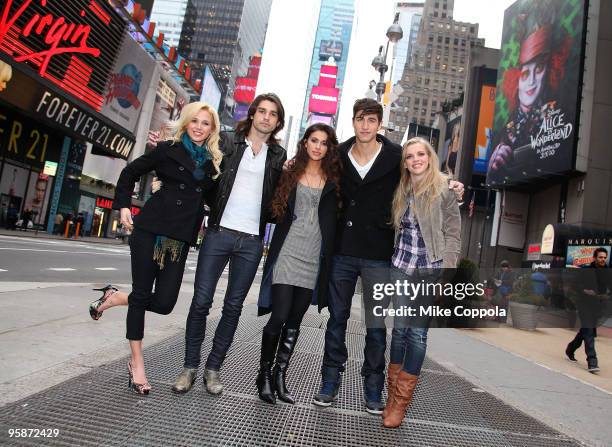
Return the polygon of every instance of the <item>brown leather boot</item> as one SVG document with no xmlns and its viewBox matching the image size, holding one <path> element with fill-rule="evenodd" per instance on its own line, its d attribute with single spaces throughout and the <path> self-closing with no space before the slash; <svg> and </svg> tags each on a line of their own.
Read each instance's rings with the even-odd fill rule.
<svg viewBox="0 0 612 447">
<path fill-rule="evenodd" d="M 412 400 L 415 388 L 418 380 L 418 376 L 412 375 L 402 370 L 398 374 L 396 382 L 395 391 L 393 396 L 393 400 L 387 404 L 387 414 L 383 421 L 384 428 L 396 428 L 400 426 L 404 418 L 406 411 Z"/>
<path fill-rule="evenodd" d="M 401 369 L 402 364 L 394 364 L 390 363 L 388 366 L 387 375 L 387 399 L 386 401 L 387 405 L 382 413 L 382 417 L 385 418 L 388 412 L 387 408 L 393 399 L 393 396 L 395 392 L 396 382 L 397 377 Z"/>
</svg>

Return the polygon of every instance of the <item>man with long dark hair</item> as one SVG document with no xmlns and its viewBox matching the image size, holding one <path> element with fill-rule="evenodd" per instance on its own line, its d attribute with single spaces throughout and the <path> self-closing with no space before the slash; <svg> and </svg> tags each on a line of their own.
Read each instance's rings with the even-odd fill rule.
<svg viewBox="0 0 612 447">
<path fill-rule="evenodd" d="M 204 381 L 207 391 L 212 394 L 220 394 L 223 389 L 219 375 L 220 368 L 233 339 L 237 327 L 243 304 L 255 276 L 262 254 L 266 222 L 270 221 L 270 204 L 286 158 L 286 151 L 277 143 L 276 134 L 284 127 L 284 109 L 280 100 L 275 94 L 268 93 L 257 96 L 249 108 L 247 118 L 238 124 L 235 132 L 222 134 L 221 149 L 224 153 L 224 171 L 212 203 L 207 231 L 198 258 L 193 298 L 186 324 L 186 342 L 184 368 L 172 388 L 174 392 L 183 393 L 189 391 L 195 381 L 200 361 L 200 352 L 206 329 L 206 320 L 212 304 L 217 283 L 225 267 L 229 263 L 229 276 L 221 318 L 216 330 L 211 351 L 207 359 L 204 374 Z"/>
</svg>

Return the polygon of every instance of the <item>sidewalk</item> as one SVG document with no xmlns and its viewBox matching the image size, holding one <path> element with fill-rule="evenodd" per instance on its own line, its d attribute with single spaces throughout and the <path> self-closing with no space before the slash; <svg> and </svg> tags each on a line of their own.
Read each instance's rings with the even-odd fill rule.
<svg viewBox="0 0 612 447">
<path fill-rule="evenodd" d="M 29 230 L 25 231 L 21 230 L 9 230 L 2 228 L 0 230 L 0 235 L 19 237 L 24 237 L 70 241 L 89 243 L 95 243 L 115 245 L 120 245 L 124 242 L 120 239 L 105 238 L 91 237 L 79 237 L 78 239 L 70 238 L 66 238 L 62 235 L 53 235 L 43 231 L 38 231 L 38 234 L 33 230 Z"/>
<path fill-rule="evenodd" d="M 127 390 L 125 369 L 127 346 L 123 338 L 125 310 L 108 311 L 99 322 L 90 321 L 85 309 L 92 296 L 88 285 L 0 284 L 4 313 L 0 324 L 1 381 L 0 438 L 3 445 L 229 445 L 396 446 L 400 445 L 525 446 L 564 446 L 581 445 L 571 438 L 579 437 L 587 445 L 605 445 L 612 436 L 607 419 L 612 412 L 610 396 L 596 389 L 455 330 L 431 330 L 429 355 L 407 419 L 400 430 L 383 429 L 380 418 L 363 412 L 363 395 L 359 371 L 363 357 L 364 329 L 356 319 L 359 314 L 357 299 L 348 326 L 347 340 L 349 359 L 338 402 L 331 408 L 321 409 L 310 404 L 319 384 L 319 368 L 322 358 L 326 317 L 311 310 L 305 318 L 288 381 L 299 402 L 294 406 L 280 403 L 273 406 L 260 402 L 253 384 L 258 365 L 260 336 L 266 318 L 256 318 L 257 284 L 250 291 L 233 346 L 221 372 L 227 390 L 218 398 L 202 391 L 201 375 L 193 391 L 183 396 L 172 395 L 169 388 L 181 368 L 184 345 L 184 323 L 193 288 L 193 275 L 186 275 L 179 302 L 171 316 L 147 315 L 146 360 L 153 391 L 150 396 L 140 397 Z M 59 428 L 57 439 L 7 438 L 8 428 Z M 203 348 L 203 356 L 209 352 L 226 282 L 221 279 Z"/>
</svg>

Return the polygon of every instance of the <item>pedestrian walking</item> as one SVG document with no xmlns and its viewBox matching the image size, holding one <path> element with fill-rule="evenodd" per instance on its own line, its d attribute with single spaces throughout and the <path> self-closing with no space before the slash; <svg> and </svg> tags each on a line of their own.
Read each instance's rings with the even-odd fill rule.
<svg viewBox="0 0 612 447">
<path fill-rule="evenodd" d="M 275 94 L 266 93 L 257 96 L 249 107 L 246 119 L 237 124 L 235 133 L 224 134 L 222 149 L 225 155 L 225 172 L 221 178 L 215 198 L 209 205 L 211 209 L 206 233 L 199 253 L 195 279 L 194 294 L 186 323 L 184 367 L 172 387 L 173 392 L 184 393 L 190 390 L 195 382 L 201 359 L 201 347 L 205 336 L 207 317 L 211 308 L 218 281 L 229 262 L 229 275 L 222 312 L 213 340 L 213 346 L 207 358 L 204 371 L 204 383 L 207 391 L 212 394 L 220 394 L 223 389 L 220 374 L 221 367 L 233 340 L 244 302 L 256 274 L 263 252 L 263 239 L 267 222 L 271 221 L 271 202 L 286 159 L 286 152 L 278 143 L 276 136 L 284 125 L 284 109 L 279 98 Z"/>
<path fill-rule="evenodd" d="M 140 394 L 148 394 L 151 388 L 146 377 L 142 346 L 146 310 L 164 315 L 171 313 L 176 303 L 190 244 L 195 244 L 199 227 L 203 218 L 205 200 L 209 200 L 221 172 L 222 153 L 219 148 L 219 137 L 220 123 L 216 111 L 206 103 L 196 102 L 185 107 L 180 118 L 173 125 L 174 135 L 172 140 L 158 143 L 156 148 L 128 164 L 122 171 L 118 181 L 114 201 L 114 208 L 120 209 L 121 223 L 125 228 L 133 229 L 130 242 L 133 287 L 131 293 L 121 292 L 113 284 L 102 288 L 102 297 L 90 304 L 89 311 L 92 318 L 97 321 L 108 308 L 119 305 L 128 305 L 126 337 L 130 342 L 131 354 L 128 369 L 131 389 Z M 154 170 L 163 183 L 161 190 L 147 201 L 141 213 L 132 220 L 131 211 L 131 199 L 135 184 L 144 175 Z"/>
<path fill-rule="evenodd" d="M 327 305 L 327 293 L 339 203 L 341 167 L 335 132 L 329 125 L 318 123 L 308 128 L 298 144 L 296 156 L 291 164 L 281 177 L 272 202 L 272 215 L 277 222 L 264 267 L 258 302 L 260 316 L 272 312 L 262 332 L 260 367 L 256 382 L 259 396 L 264 402 L 276 403 L 276 394 L 281 401 L 293 404 L 295 399 L 286 386 L 286 377 L 291 357 L 298 339 L 302 320 L 310 304 L 318 304 L 319 311 Z"/>
<path fill-rule="evenodd" d="M 392 220 L 395 231 L 395 247 L 391 262 L 391 281 L 428 282 L 437 281 L 443 268 L 452 269 L 456 267 L 460 246 L 461 221 L 459 208 L 455 195 L 448 188 L 449 179 L 439 171 L 439 160 L 433 148 L 427 140 L 416 136 L 403 145 L 401 177 L 392 202 Z M 430 318 L 416 318 L 407 322 L 408 317 L 395 317 L 387 376 L 388 388 L 388 399 L 383 415 L 384 427 L 393 428 L 400 426 L 412 399 L 426 353 L 428 329 Z M 394 305 L 397 310 L 405 305 L 412 305 L 417 308 L 433 304 L 433 297 L 424 295 L 416 297 L 394 296 Z"/>
<path fill-rule="evenodd" d="M 598 320 L 602 315 L 602 310 L 605 302 L 609 297 L 612 287 L 607 263 L 608 251 L 603 247 L 599 247 L 594 250 L 592 262 L 583 268 L 598 269 L 593 272 L 578 271 L 579 275 L 576 305 L 582 326 L 574 338 L 566 347 L 565 354 L 570 361 L 576 362 L 575 353 L 584 342 L 584 346 L 587 359 L 587 368 L 589 372 L 594 374 L 600 372 L 595 345 L 595 339 L 597 335 L 597 328 Z M 589 275 L 583 273 L 594 273 Z"/>
</svg>

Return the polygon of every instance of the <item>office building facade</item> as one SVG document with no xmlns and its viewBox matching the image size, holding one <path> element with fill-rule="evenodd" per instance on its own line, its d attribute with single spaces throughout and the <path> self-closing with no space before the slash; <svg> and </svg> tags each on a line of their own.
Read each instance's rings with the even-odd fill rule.
<svg viewBox="0 0 612 447">
<path fill-rule="evenodd" d="M 454 21 L 452 17 L 454 4 L 454 0 L 427 0 L 424 7 L 423 17 L 420 22 L 417 40 L 412 46 L 410 55 L 400 83 L 405 92 L 396 101 L 390 115 L 389 127 L 394 131 L 388 134 L 392 140 L 399 143 L 409 123 L 432 126 L 437 112 L 441 111 L 444 103 L 460 97 L 462 93 L 469 56 L 470 48 L 484 45 L 484 40 L 478 38 L 478 24 Z"/>
</svg>

